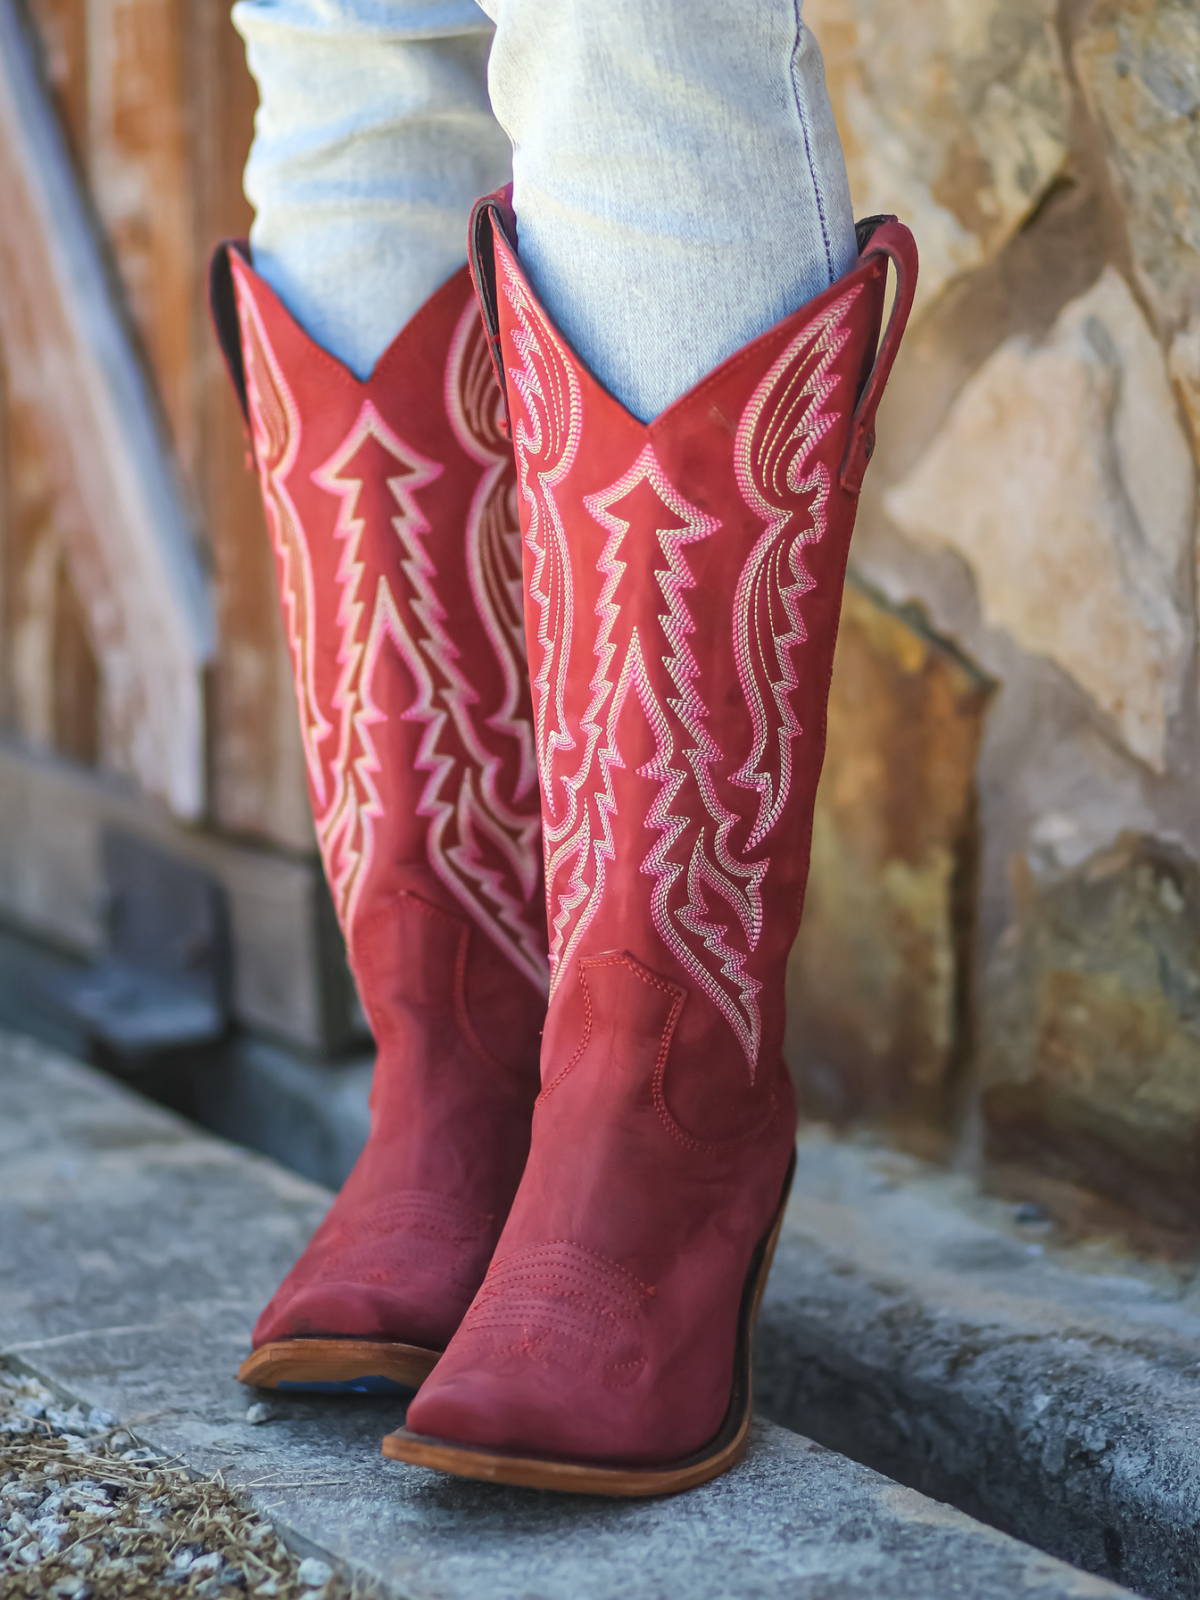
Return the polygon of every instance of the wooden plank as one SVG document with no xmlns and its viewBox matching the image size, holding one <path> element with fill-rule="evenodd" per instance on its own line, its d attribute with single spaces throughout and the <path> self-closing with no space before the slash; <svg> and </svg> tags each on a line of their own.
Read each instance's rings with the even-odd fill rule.
<svg viewBox="0 0 1200 1600">
<path fill-rule="evenodd" d="M 242 192 L 241 175 L 252 136 L 257 94 L 227 8 L 198 0 L 32 0 L 44 71 L 98 213 L 189 485 L 202 511 L 211 562 L 220 645 L 207 680 L 209 815 L 218 826 L 295 848 L 311 848 L 313 833 L 288 660 L 278 614 L 273 566 L 255 476 L 248 470 L 242 423 L 207 316 L 207 260 L 218 241 L 247 234 L 253 214 Z M 69 750 L 85 747 L 76 729 Z"/>
<path fill-rule="evenodd" d="M 211 816 L 218 826 L 295 848 L 313 849 L 313 832 L 291 672 L 280 620 L 273 558 L 262 512 L 257 478 L 249 465 L 242 421 L 208 317 L 203 281 L 210 252 L 223 239 L 248 235 L 253 213 L 242 192 L 242 172 L 252 137 L 258 95 L 226 6 L 193 0 L 189 49 L 194 145 L 197 260 L 196 314 L 202 323 L 194 345 L 202 443 L 196 481 L 209 529 L 221 648 L 211 670 L 210 727 Z"/>
<path fill-rule="evenodd" d="M 88 0 L 26 0 L 26 7 L 36 27 L 36 41 L 40 46 L 41 70 L 52 96 L 78 169 L 82 172 L 88 136 L 88 97 L 87 68 Z"/>
<path fill-rule="evenodd" d="M 196 284 L 192 181 L 188 133 L 189 109 L 185 77 L 187 0 L 88 0 L 86 142 L 85 167 L 89 190 L 122 285 L 128 310 L 146 353 L 186 480 L 193 483 L 199 446 L 199 422 L 193 373 L 197 327 L 192 312 Z"/>
<path fill-rule="evenodd" d="M 53 451 L 48 448 L 40 408 L 6 381 L 3 399 L 3 457 L 0 473 L 5 522 L 0 534 L 0 563 L 4 593 L 3 619 L 0 625 L 0 679 L 4 684 L 3 721 L 34 747 L 53 747 L 91 765 L 96 764 L 101 745 L 102 687 L 84 611 L 76 593 L 56 512 L 57 499 Z"/>
<path fill-rule="evenodd" d="M 42 414 L 42 443 L 51 456 L 56 490 L 55 519 L 68 553 L 75 591 L 83 601 L 103 685 L 107 750 L 147 792 L 162 795 L 181 816 L 199 816 L 205 799 L 203 671 L 213 652 L 214 630 L 210 593 L 145 380 L 126 333 L 83 207 L 61 127 L 40 81 L 14 0 L 0 0 L 0 331 L 10 375 Z"/>
</svg>

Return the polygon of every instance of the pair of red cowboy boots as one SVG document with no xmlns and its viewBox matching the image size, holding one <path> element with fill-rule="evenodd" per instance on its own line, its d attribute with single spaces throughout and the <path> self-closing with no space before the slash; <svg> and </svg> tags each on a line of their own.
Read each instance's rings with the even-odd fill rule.
<svg viewBox="0 0 1200 1600">
<path fill-rule="evenodd" d="M 782 1057 L 784 965 L 799 922 L 847 550 L 877 407 L 911 303 L 917 265 L 910 234 L 891 218 L 860 224 L 858 264 L 828 290 L 730 358 L 648 425 L 636 420 L 597 383 L 558 332 L 523 276 L 506 193 L 480 202 L 472 222 L 473 291 L 465 269 L 429 299 L 362 383 L 305 336 L 236 246 L 214 260 L 214 314 L 250 427 L 274 547 L 320 847 L 378 1052 L 369 1143 L 328 1217 L 258 1322 L 243 1381 L 282 1388 L 422 1386 L 384 1453 L 470 1477 L 609 1494 L 656 1494 L 702 1482 L 733 1464 L 744 1447 L 750 1412 L 750 1340 L 794 1161 L 795 1107 Z M 879 346 L 888 260 L 897 267 L 897 303 Z"/>
</svg>

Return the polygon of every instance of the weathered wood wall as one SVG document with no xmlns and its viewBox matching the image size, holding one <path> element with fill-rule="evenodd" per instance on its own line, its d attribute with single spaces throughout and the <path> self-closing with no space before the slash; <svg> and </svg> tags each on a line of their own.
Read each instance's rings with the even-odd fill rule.
<svg viewBox="0 0 1200 1600">
<path fill-rule="evenodd" d="M 31 0 L 24 16 L 43 80 L 66 135 L 77 182 L 113 278 L 130 345 L 145 372 L 183 487 L 184 501 L 212 586 L 217 641 L 203 687 L 205 737 L 202 818 L 221 829 L 307 850 L 311 832 L 266 538 L 254 480 L 246 469 L 241 423 L 207 324 L 205 279 L 208 255 L 219 238 L 246 233 L 251 216 L 241 191 L 241 172 L 251 137 L 256 97 L 226 5 L 204 0 Z M 0 351 L 5 369 L 2 489 L 4 627 L 0 644 L 0 714 L 19 739 L 147 782 L 129 746 L 138 736 L 106 714 L 113 684 L 128 667 L 107 647 L 96 599 L 72 558 L 66 508 L 73 495 L 61 453 L 47 447 L 59 423 L 40 366 L 41 348 Z"/>
</svg>

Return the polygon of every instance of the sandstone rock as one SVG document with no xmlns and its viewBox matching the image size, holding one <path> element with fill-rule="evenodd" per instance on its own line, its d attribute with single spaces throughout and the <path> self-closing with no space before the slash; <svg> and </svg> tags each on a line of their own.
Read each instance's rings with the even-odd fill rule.
<svg viewBox="0 0 1200 1600">
<path fill-rule="evenodd" d="M 883 498 L 888 515 L 915 543 L 957 551 L 973 571 L 986 623 L 1006 630 L 1021 648 L 1053 659 L 1096 703 L 1130 751 L 1156 771 L 1166 768 L 1168 721 L 1178 707 L 1194 623 L 1186 606 L 1194 509 L 1193 463 L 1159 347 L 1122 278 L 1109 267 L 1090 291 L 1066 307 L 1043 344 L 1018 337 L 1001 346 L 963 388 L 940 432 L 904 480 Z"/>
<path fill-rule="evenodd" d="M 917 303 L 927 304 L 951 277 L 974 268 L 998 252 L 1045 192 L 1065 161 L 1070 98 L 1051 0 L 807 0 L 804 15 L 822 47 L 857 215 L 896 211 L 914 230 L 922 254 Z"/>
<path fill-rule="evenodd" d="M 1168 360 L 1169 370 L 1180 394 L 1191 429 L 1196 452 L 1200 456 L 1200 313 L 1197 313 L 1176 335 L 1171 345 Z M 1198 536 L 1196 551 L 1197 592 L 1200 593 L 1200 536 Z"/>
<path fill-rule="evenodd" d="M 1179 389 L 1192 431 L 1197 452 L 1200 453 L 1200 313 L 1175 335 L 1170 348 L 1168 362 L 1170 372 Z"/>
<path fill-rule="evenodd" d="M 1074 48 L 1075 62 L 1091 108 L 1104 133 L 1109 161 L 1123 204 L 1136 269 L 1142 287 L 1168 335 L 1176 330 L 1189 312 L 1200 312 L 1200 11 L 1193 0 L 1140 0 L 1136 5 L 1103 0 Z"/>
<path fill-rule="evenodd" d="M 1001 949 L 987 978 L 981 1030 L 987 1153 L 992 1162 L 1019 1163 L 1096 1190 L 1158 1226 L 1195 1231 L 1200 1205 L 1200 868 L 1180 852 L 1146 836 L 1129 835 L 1054 884 L 1030 892 L 1019 923 Z"/>
<path fill-rule="evenodd" d="M 989 689 L 985 679 L 926 630 L 851 585 L 846 594 L 832 684 L 826 761 L 818 794 L 804 922 L 789 965 L 787 1054 L 806 1113 L 835 1122 L 864 1117 L 909 1125 L 923 1117 L 937 1123 L 959 1047 L 966 974 L 974 845 L 974 770 Z"/>
</svg>

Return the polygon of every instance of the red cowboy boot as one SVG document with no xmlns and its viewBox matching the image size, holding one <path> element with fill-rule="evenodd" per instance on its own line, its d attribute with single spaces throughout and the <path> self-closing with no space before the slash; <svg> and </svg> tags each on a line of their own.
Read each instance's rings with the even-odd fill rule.
<svg viewBox="0 0 1200 1600">
<path fill-rule="evenodd" d="M 585 1492 L 650 1495 L 686 1488 L 726 1470 L 744 1450 L 750 1411 L 750 1340 L 794 1161 L 795 1109 L 782 1055 L 785 962 L 798 927 L 848 545 L 878 402 L 911 304 L 917 262 L 910 234 L 891 218 L 860 225 L 860 261 L 839 282 L 729 359 L 647 426 L 635 419 L 594 380 L 542 309 L 520 269 L 506 199 L 495 195 L 476 208 L 473 266 L 505 380 L 518 466 L 553 973 L 530 1160 L 485 1282 L 433 1375 L 384 1453 L 465 1476 Z M 898 268 L 897 305 L 877 356 L 888 259 Z"/>
<path fill-rule="evenodd" d="M 466 268 L 444 285 L 402 330 L 364 383 L 308 338 L 236 245 L 222 247 L 213 261 L 213 315 L 248 422 L 274 549 L 287 638 L 293 660 L 309 786 L 324 865 L 378 1051 L 368 1144 L 325 1221 L 258 1321 L 241 1381 L 265 1387 L 372 1388 L 418 1384 L 433 1366 L 481 1283 L 525 1164 L 548 976 L 540 851 L 540 817 L 520 603 L 520 563 L 513 462 L 487 345 Z"/>
</svg>

